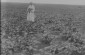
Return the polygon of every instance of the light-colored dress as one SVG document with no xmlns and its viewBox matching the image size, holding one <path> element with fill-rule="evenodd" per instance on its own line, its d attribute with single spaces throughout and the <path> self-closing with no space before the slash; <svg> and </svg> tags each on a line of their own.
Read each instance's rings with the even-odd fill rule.
<svg viewBox="0 0 85 55">
<path fill-rule="evenodd" d="M 30 21 L 34 21 L 35 19 L 35 13 L 34 15 L 35 10 L 35 6 L 33 5 L 29 5 L 27 11 L 27 20 Z"/>
</svg>

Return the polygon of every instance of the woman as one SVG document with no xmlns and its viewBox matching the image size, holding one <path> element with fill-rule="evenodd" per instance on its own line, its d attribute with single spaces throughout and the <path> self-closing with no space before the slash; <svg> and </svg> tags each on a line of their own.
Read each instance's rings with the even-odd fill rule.
<svg viewBox="0 0 85 55">
<path fill-rule="evenodd" d="M 27 20 L 29 21 L 33 21 L 34 23 L 35 16 L 34 11 L 35 13 L 35 6 L 31 3 L 30 3 L 27 10 Z"/>
</svg>

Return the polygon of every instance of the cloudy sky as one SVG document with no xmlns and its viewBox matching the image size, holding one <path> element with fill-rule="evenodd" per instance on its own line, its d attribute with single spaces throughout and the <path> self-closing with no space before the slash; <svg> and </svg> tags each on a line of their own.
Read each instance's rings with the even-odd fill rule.
<svg viewBox="0 0 85 55">
<path fill-rule="evenodd" d="M 79 5 L 85 5 L 85 0 L 1 0 L 1 2 L 19 2 L 23 3 L 23 2 L 27 3 L 31 2 L 38 3 L 45 3 L 48 4 L 46 3 L 51 4 L 66 4 Z"/>
</svg>

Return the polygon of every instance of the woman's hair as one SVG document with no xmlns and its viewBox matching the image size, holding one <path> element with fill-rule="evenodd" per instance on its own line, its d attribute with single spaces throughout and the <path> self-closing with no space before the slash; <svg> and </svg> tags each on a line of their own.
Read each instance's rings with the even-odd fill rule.
<svg viewBox="0 0 85 55">
<path fill-rule="evenodd" d="M 32 1 L 31 3 L 30 1 L 29 5 L 33 5 Z"/>
</svg>

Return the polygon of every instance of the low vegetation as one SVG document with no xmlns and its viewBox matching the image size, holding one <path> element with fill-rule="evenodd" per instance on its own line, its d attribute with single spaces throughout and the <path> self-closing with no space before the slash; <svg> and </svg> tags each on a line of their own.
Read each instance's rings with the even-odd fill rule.
<svg viewBox="0 0 85 55">
<path fill-rule="evenodd" d="M 53 7 L 47 5 L 47 7 L 42 5 L 39 6 L 39 5 L 40 4 L 36 5 L 36 9 L 35 13 L 36 17 L 34 22 L 28 21 L 26 19 L 26 6 L 28 5 L 22 4 L 22 6 L 18 4 L 17 5 L 17 6 L 13 4 L 9 6 L 4 7 L 6 6 L 3 5 L 2 7 L 1 22 L 1 31 L 2 29 L 1 36 L 1 42 L 2 40 L 1 47 L 1 54 L 4 55 L 85 55 L 85 41 L 84 36 L 85 38 L 84 34 L 85 34 L 83 29 L 85 29 L 84 26 L 84 22 L 85 18 L 84 14 L 85 14 L 84 8 L 77 8 L 79 7 L 75 8 L 73 6 L 73 10 L 72 8 L 68 8 L 68 6 L 64 6 L 67 8 L 62 7 L 60 7 L 64 5 L 59 5 L 54 9 L 55 6 Z M 43 7 L 40 7 L 41 6 Z"/>
</svg>

